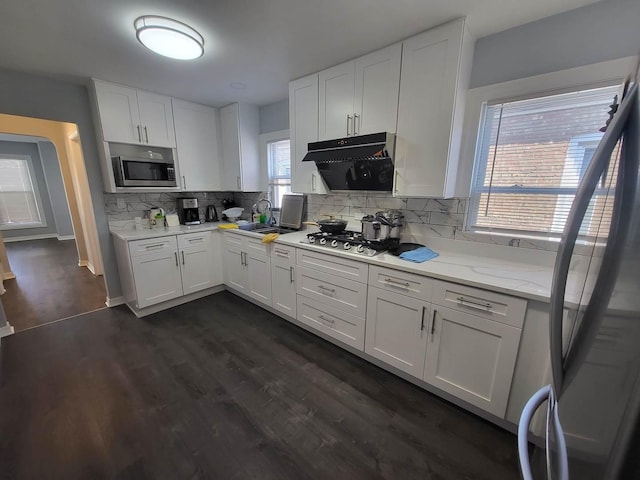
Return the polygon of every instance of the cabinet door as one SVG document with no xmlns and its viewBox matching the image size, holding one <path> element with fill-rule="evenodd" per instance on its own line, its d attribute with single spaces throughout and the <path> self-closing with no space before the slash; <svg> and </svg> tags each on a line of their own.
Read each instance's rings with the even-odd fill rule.
<svg viewBox="0 0 640 480">
<path fill-rule="evenodd" d="M 382 290 L 375 287 L 369 287 L 367 311 L 367 324 L 365 342 L 365 352 L 401 370 L 419 378 L 423 376 L 425 353 L 427 347 L 428 327 L 430 316 L 430 305 L 425 302 L 402 295 Z"/>
<path fill-rule="evenodd" d="M 136 90 L 126 87 L 94 80 L 97 102 L 104 140 L 108 142 L 119 142 L 133 144 L 143 143 L 142 132 L 140 122 Z"/>
<path fill-rule="evenodd" d="M 222 169 L 221 174 L 222 182 L 221 189 L 231 191 L 241 191 L 240 141 L 239 136 L 239 108 L 238 104 L 233 104 L 220 109 L 220 118 L 221 146 L 222 156 L 221 161 Z"/>
<path fill-rule="evenodd" d="M 267 166 L 262 164 L 259 148 L 259 142 L 260 122 L 259 109 L 256 105 L 242 104 L 238 104 L 238 110 L 239 118 L 238 122 L 239 134 L 239 155 L 241 182 L 240 187 L 242 191 L 254 192 L 267 190 Z"/>
<path fill-rule="evenodd" d="M 137 297 L 137 307 L 142 308 L 176 298 L 183 295 L 177 247 L 170 250 L 164 250 L 155 252 L 151 254 L 131 258 Z"/>
<path fill-rule="evenodd" d="M 381 132 L 395 132 L 397 123 L 402 45 L 397 44 L 356 59 L 355 64 L 355 107 L 354 133 L 360 135 Z"/>
<path fill-rule="evenodd" d="M 267 305 L 271 306 L 271 272 L 270 259 L 268 255 L 257 254 L 250 251 L 245 254 L 248 271 L 248 289 L 247 294 L 253 298 Z"/>
<path fill-rule="evenodd" d="M 318 141 L 318 74 L 315 74 L 290 82 L 289 87 L 290 142 L 291 146 L 291 186 L 292 192 L 303 193 L 314 193 L 323 194 L 327 193 L 326 187 L 318 172 L 314 162 L 301 162 L 308 151 L 308 143 Z"/>
<path fill-rule="evenodd" d="M 297 320 L 323 333 L 357 349 L 362 351 L 364 347 L 365 318 L 348 314 L 331 306 L 319 302 L 301 295 L 297 295 Z"/>
<path fill-rule="evenodd" d="M 212 269 L 212 281 L 214 286 L 223 284 L 223 272 L 222 249 L 222 233 L 219 231 L 211 231 L 211 247 Z"/>
<path fill-rule="evenodd" d="M 353 135 L 354 93 L 355 63 L 351 61 L 323 71 L 319 73 L 319 127 L 318 134 L 319 140 L 334 139 Z"/>
<path fill-rule="evenodd" d="M 154 146 L 168 147 L 172 148 L 176 146 L 174 125 L 171 101 L 170 97 L 142 91 L 138 91 L 137 96 L 140 115 L 140 120 L 142 127 L 142 134 L 144 143 Z"/>
<path fill-rule="evenodd" d="M 183 291 L 185 295 L 205 289 L 214 286 L 213 265 L 214 261 L 212 253 L 210 232 L 205 232 L 198 234 L 194 234 L 182 235 L 178 237 L 179 249 L 182 279 Z"/>
<path fill-rule="evenodd" d="M 505 413 L 521 334 L 521 329 L 443 307 L 434 306 L 433 325 L 429 328 L 434 332 L 428 340 L 424 374 L 424 381 L 503 419 Z"/>
<path fill-rule="evenodd" d="M 176 138 L 178 167 L 181 178 L 181 186 L 183 191 L 208 191 L 220 189 L 220 167 L 218 137 L 218 113 L 216 109 L 176 99 L 172 99 L 173 112 Z"/>
<path fill-rule="evenodd" d="M 464 25 L 464 21 L 460 20 L 433 29 L 403 42 L 402 63 L 397 126 L 395 194 L 405 196 L 432 197 L 440 197 L 444 195 L 448 164 L 450 157 L 450 146 L 456 95 L 458 87 L 458 71 Z"/>
<path fill-rule="evenodd" d="M 277 310 L 291 317 L 296 318 L 296 295 L 295 272 L 294 264 L 288 261 L 276 259 L 272 257 L 271 264 L 272 307 Z"/>
<path fill-rule="evenodd" d="M 241 237 L 238 242 L 231 241 L 227 238 L 225 238 L 223 250 L 222 254 L 224 267 L 223 272 L 224 284 L 240 292 L 247 293 L 248 285 L 247 268 L 245 264 L 245 254 L 242 249 Z"/>
</svg>

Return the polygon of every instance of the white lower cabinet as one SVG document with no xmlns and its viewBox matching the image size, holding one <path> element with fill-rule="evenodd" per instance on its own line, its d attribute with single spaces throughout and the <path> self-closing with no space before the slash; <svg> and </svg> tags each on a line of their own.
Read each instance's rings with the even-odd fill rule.
<svg viewBox="0 0 640 480">
<path fill-rule="evenodd" d="M 499 417 L 504 418 L 512 380 L 521 333 L 520 329 L 501 323 L 447 308 L 434 305 L 433 318 L 430 328 L 431 334 L 427 345 L 423 379 L 428 383 L 465 401 Z"/>
<path fill-rule="evenodd" d="M 216 286 L 222 283 L 221 274 L 219 239 L 216 233 L 207 231 L 193 234 L 176 235 L 131 241 L 118 240 L 115 244 L 117 257 L 126 301 L 137 309 L 141 309 Z"/>
<path fill-rule="evenodd" d="M 291 247 L 285 247 L 278 245 L 274 245 L 271 251 L 271 281 L 272 307 L 277 310 L 293 318 L 296 318 L 297 306 L 295 273 L 295 248 Z"/>
<path fill-rule="evenodd" d="M 263 244 L 260 239 L 248 237 L 227 231 L 224 235 L 224 246 L 223 250 L 224 264 L 224 284 L 265 304 L 271 305 L 271 265 L 267 243 Z"/>
<path fill-rule="evenodd" d="M 313 300 L 302 295 L 297 295 L 297 319 L 301 322 L 344 343 L 360 350 L 364 349 L 365 318 L 348 314 L 333 306 Z"/>
<path fill-rule="evenodd" d="M 403 295 L 370 286 L 368 296 L 365 352 L 370 355 L 382 361 L 416 377 L 422 378 L 424 367 L 431 308 L 429 303 Z"/>
</svg>

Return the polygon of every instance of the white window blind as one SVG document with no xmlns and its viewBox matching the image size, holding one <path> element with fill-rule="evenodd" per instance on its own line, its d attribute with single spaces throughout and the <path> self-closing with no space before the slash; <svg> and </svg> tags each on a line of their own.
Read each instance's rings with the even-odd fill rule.
<svg viewBox="0 0 640 480">
<path fill-rule="evenodd" d="M 269 193 L 272 204 L 274 208 L 280 208 L 283 194 L 291 192 L 291 173 L 290 150 L 290 139 L 271 141 L 267 143 L 267 153 L 269 176 Z"/>
<path fill-rule="evenodd" d="M 526 234 L 541 237 L 557 237 L 562 232 L 578 185 L 603 134 L 600 130 L 605 124 L 613 98 L 620 90 L 618 86 L 613 86 L 503 103 L 490 104 L 486 106 L 481 124 L 467 224 L 468 230 Z M 583 224 L 581 233 L 587 236 L 596 235 L 603 216 L 611 216 L 611 202 L 605 199 L 610 190 L 616 169 L 616 158 L 594 197 L 588 215 Z"/>
<path fill-rule="evenodd" d="M 0 228 L 19 228 L 43 226 L 40 211 L 37 193 L 34 189 L 28 158 L 0 157 Z"/>
</svg>

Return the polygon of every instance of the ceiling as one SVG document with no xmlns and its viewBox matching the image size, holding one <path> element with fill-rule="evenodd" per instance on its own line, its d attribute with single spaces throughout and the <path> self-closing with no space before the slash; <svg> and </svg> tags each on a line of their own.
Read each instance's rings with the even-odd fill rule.
<svg viewBox="0 0 640 480">
<path fill-rule="evenodd" d="M 591 0 L 206 0 L 22 0 L 0 2 L 0 67 L 55 76 L 82 82 L 93 77 L 215 106 L 241 101 L 264 105 L 286 98 L 288 81 L 320 70 L 377 49 L 455 18 L 466 15 L 471 29 L 477 38 L 538 19 L 595 2 Z M 205 37 L 205 55 L 196 61 L 177 61 L 158 56 L 145 49 L 136 40 L 132 22 L 139 16 L 146 14 L 163 15 L 188 23 Z M 245 89 L 233 89 L 231 84 L 240 82 Z"/>
</svg>

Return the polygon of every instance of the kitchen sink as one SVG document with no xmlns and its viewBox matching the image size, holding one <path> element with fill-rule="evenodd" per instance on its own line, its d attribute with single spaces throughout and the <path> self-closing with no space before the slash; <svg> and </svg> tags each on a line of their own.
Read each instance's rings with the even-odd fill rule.
<svg viewBox="0 0 640 480">
<path fill-rule="evenodd" d="M 289 233 L 292 231 L 277 227 L 264 224 L 256 223 L 250 223 L 246 224 L 239 225 L 240 230 L 250 231 L 261 234 L 266 234 L 273 233 L 284 234 Z"/>
</svg>

